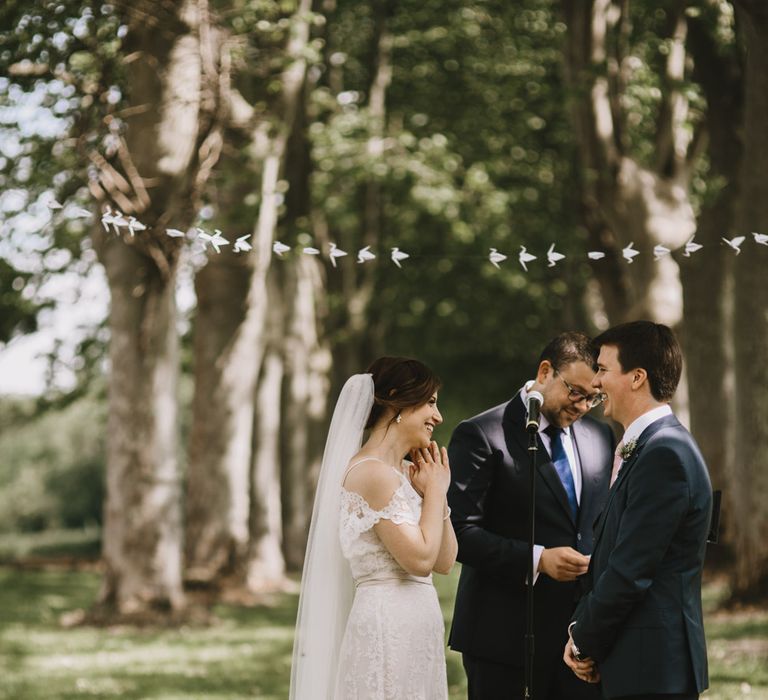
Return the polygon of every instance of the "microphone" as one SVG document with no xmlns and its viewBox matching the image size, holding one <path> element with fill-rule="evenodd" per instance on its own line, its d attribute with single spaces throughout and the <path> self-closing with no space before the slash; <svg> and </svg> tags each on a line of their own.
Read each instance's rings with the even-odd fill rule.
<svg viewBox="0 0 768 700">
<path fill-rule="evenodd" d="M 526 430 L 530 433 L 538 432 L 540 420 L 540 410 L 544 400 L 543 395 L 537 391 L 531 391 L 527 393 L 526 404 Z"/>
</svg>

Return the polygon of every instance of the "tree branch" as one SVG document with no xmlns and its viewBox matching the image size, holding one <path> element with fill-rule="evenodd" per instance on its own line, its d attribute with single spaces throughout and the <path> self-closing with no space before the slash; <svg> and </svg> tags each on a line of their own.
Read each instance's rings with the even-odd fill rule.
<svg viewBox="0 0 768 700">
<path fill-rule="evenodd" d="M 619 27 L 617 31 L 610 32 L 616 37 L 612 43 L 606 40 L 607 54 L 606 68 L 608 77 L 609 95 L 614 132 L 614 140 L 619 151 L 623 153 L 627 151 L 626 134 L 626 120 L 625 111 L 622 106 L 622 98 L 625 92 L 629 77 L 627 53 L 631 31 L 631 21 L 629 9 L 629 0 L 614 0 L 614 4 L 609 9 L 606 15 L 609 28 Z"/>
<path fill-rule="evenodd" d="M 606 35 L 608 28 L 608 15 L 611 4 L 611 0 L 562 0 L 562 5 L 568 28 L 564 77 L 570 91 L 574 123 L 579 134 L 578 141 L 585 166 L 597 174 L 616 172 L 621 155 L 616 139 L 610 96 L 609 81 L 604 72 L 606 60 Z"/>
<path fill-rule="evenodd" d="M 656 155 L 655 170 L 663 175 L 672 176 L 678 174 L 685 166 L 689 140 L 684 128 L 684 124 L 688 110 L 688 102 L 681 89 L 685 73 L 687 25 L 684 2 L 680 0 L 675 4 L 669 20 L 669 48 L 663 78 L 664 90 L 658 118 L 656 140 Z"/>
</svg>

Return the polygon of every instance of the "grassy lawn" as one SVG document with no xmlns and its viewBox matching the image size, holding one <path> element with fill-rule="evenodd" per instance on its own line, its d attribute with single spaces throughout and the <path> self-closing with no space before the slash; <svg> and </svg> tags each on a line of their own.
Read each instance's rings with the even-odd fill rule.
<svg viewBox="0 0 768 700">
<path fill-rule="evenodd" d="M 61 613 L 88 605 L 97 592 L 99 576 L 83 571 L 20 571 L 0 566 L 0 700 L 63 700 L 71 698 L 109 698 L 171 700 L 244 699 L 284 700 L 287 695 L 296 595 L 277 596 L 270 606 L 247 608 L 221 605 L 215 609 L 217 623 L 208 627 L 189 626 L 178 629 L 88 628 L 62 629 L 58 622 Z M 768 700 L 768 611 L 739 614 L 709 613 L 707 617 L 712 689 L 704 697 L 721 699 L 740 698 Z M 448 651 L 448 668 L 451 699 L 464 697 L 463 673 L 458 654 Z M 436 578 L 446 619 L 450 618 L 457 574 Z M 714 609 L 718 593 L 716 587 L 707 588 L 707 608 Z"/>
</svg>

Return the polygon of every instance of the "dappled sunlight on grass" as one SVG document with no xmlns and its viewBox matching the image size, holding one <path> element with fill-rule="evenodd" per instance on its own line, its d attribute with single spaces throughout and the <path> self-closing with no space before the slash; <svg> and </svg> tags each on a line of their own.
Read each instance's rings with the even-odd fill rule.
<svg viewBox="0 0 768 700">
<path fill-rule="evenodd" d="M 91 604 L 98 590 L 99 578 L 96 573 L 51 571 L 33 572 L 0 568 L 0 700 L 68 700 L 76 698 L 119 698 L 129 700 L 244 700 L 249 699 L 284 700 L 287 696 L 297 595 L 276 595 L 267 606 L 243 607 L 231 605 L 216 605 L 211 626 L 190 625 L 176 629 L 118 626 L 110 628 L 80 627 L 65 629 L 57 624 L 61 614 Z M 706 593 L 711 689 L 704 698 L 768 700 L 768 612 L 727 613 L 714 609 L 723 592 L 710 585 Z M 460 655 L 447 650 L 449 688 L 451 700 L 467 697 Z M 448 631 L 459 567 L 449 576 L 434 576 Z"/>
<path fill-rule="evenodd" d="M 109 628 L 80 627 L 66 630 L 57 625 L 60 614 L 92 603 L 100 581 L 96 574 L 77 572 L 22 572 L 0 568 L 0 699 L 33 700 L 91 697 L 144 698 L 196 700 L 206 698 L 283 698 L 289 672 L 296 596 L 282 596 L 274 608 L 241 608 L 217 605 L 216 620 L 210 627 L 192 626 L 175 629 L 137 629 L 124 626 Z"/>
</svg>

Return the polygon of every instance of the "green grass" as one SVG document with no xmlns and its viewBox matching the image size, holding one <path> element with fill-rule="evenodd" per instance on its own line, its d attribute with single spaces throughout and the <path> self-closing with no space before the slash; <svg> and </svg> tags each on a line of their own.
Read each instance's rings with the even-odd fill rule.
<svg viewBox="0 0 768 700">
<path fill-rule="evenodd" d="M 64 700 L 72 698 L 106 698 L 170 700 L 243 699 L 284 700 L 287 696 L 296 595 L 278 595 L 271 605 L 249 608 L 223 605 L 215 608 L 216 622 L 209 627 L 189 626 L 180 629 L 84 628 L 64 629 L 58 623 L 62 613 L 89 605 L 98 592 L 99 575 L 80 571 L 22 571 L 0 566 L 0 700 Z M 711 686 L 705 698 L 768 700 L 768 612 L 729 614 L 714 611 L 719 589 L 710 586 L 706 596 Z M 465 697 L 464 678 L 459 655 L 449 650 L 447 658 L 451 700 Z M 450 618 L 457 576 L 435 577 L 447 623 Z"/>
</svg>

